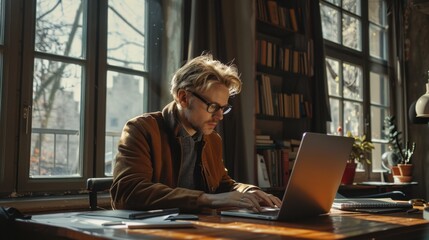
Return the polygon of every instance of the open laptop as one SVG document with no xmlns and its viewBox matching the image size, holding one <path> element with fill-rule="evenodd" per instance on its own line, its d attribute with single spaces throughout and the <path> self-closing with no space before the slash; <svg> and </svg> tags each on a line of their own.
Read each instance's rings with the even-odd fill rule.
<svg viewBox="0 0 429 240">
<path fill-rule="evenodd" d="M 256 218 L 271 220 L 287 220 L 289 221 L 328 213 L 331 208 L 343 174 L 347 160 L 351 151 L 354 138 L 307 132 L 303 134 L 294 165 L 282 200 L 282 204 L 279 209 L 273 210 L 273 209 L 257 213 L 247 209 L 236 209 L 221 211 L 221 215 Z"/>
</svg>

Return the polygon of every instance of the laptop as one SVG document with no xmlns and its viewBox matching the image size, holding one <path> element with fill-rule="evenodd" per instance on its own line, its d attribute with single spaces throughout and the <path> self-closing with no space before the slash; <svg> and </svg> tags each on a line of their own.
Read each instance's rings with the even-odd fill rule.
<svg viewBox="0 0 429 240">
<path fill-rule="evenodd" d="M 277 209 L 268 209 L 262 212 L 254 212 L 248 209 L 233 209 L 221 211 L 221 215 L 227 216 L 246 217 L 270 220 L 278 220 L 291 221 L 323 214 L 329 213 L 338 189 L 354 140 L 354 138 L 307 132 L 303 135 L 286 189 L 282 201 L 282 205 Z"/>
</svg>

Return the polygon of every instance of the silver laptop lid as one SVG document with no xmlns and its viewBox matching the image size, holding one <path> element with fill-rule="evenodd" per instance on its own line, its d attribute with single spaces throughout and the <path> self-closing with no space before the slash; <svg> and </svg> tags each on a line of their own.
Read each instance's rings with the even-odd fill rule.
<svg viewBox="0 0 429 240">
<path fill-rule="evenodd" d="M 331 207 L 340 183 L 354 140 L 353 138 L 315 133 L 306 132 L 303 136 L 291 174 L 283 198 L 283 202 L 277 219 L 284 220 L 290 220 L 312 216 L 316 216 L 320 214 L 328 213 Z"/>
</svg>

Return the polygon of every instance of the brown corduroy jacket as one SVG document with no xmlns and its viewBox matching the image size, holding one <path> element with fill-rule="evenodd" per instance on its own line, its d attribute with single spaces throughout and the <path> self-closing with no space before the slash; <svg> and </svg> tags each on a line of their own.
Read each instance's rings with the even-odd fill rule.
<svg viewBox="0 0 429 240">
<path fill-rule="evenodd" d="M 114 179 L 111 189 L 112 205 L 113 209 L 126 209 L 141 210 L 171 208 L 176 207 L 182 210 L 196 210 L 200 208 L 197 204 L 197 199 L 204 191 L 193 190 L 177 187 L 178 176 L 181 163 L 181 144 L 178 136 L 179 126 L 175 116 L 177 109 L 175 103 L 171 102 L 161 112 L 147 113 L 134 118 L 128 121 L 123 130 L 119 143 L 113 175 Z M 201 159 L 202 165 L 202 175 L 209 193 L 219 193 L 237 190 L 243 192 L 257 187 L 236 182 L 228 174 L 222 160 L 222 138 L 214 131 L 209 135 L 203 135 L 203 147 Z"/>
</svg>

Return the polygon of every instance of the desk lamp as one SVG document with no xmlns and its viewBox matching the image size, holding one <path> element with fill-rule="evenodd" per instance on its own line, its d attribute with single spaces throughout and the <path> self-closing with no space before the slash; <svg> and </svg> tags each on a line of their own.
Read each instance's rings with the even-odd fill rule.
<svg viewBox="0 0 429 240">
<path fill-rule="evenodd" d="M 415 108 L 415 110 L 418 118 L 419 117 L 428 118 L 429 116 L 429 70 L 428 73 L 428 83 L 426 83 L 426 93 L 419 98 L 416 103 Z"/>
</svg>

